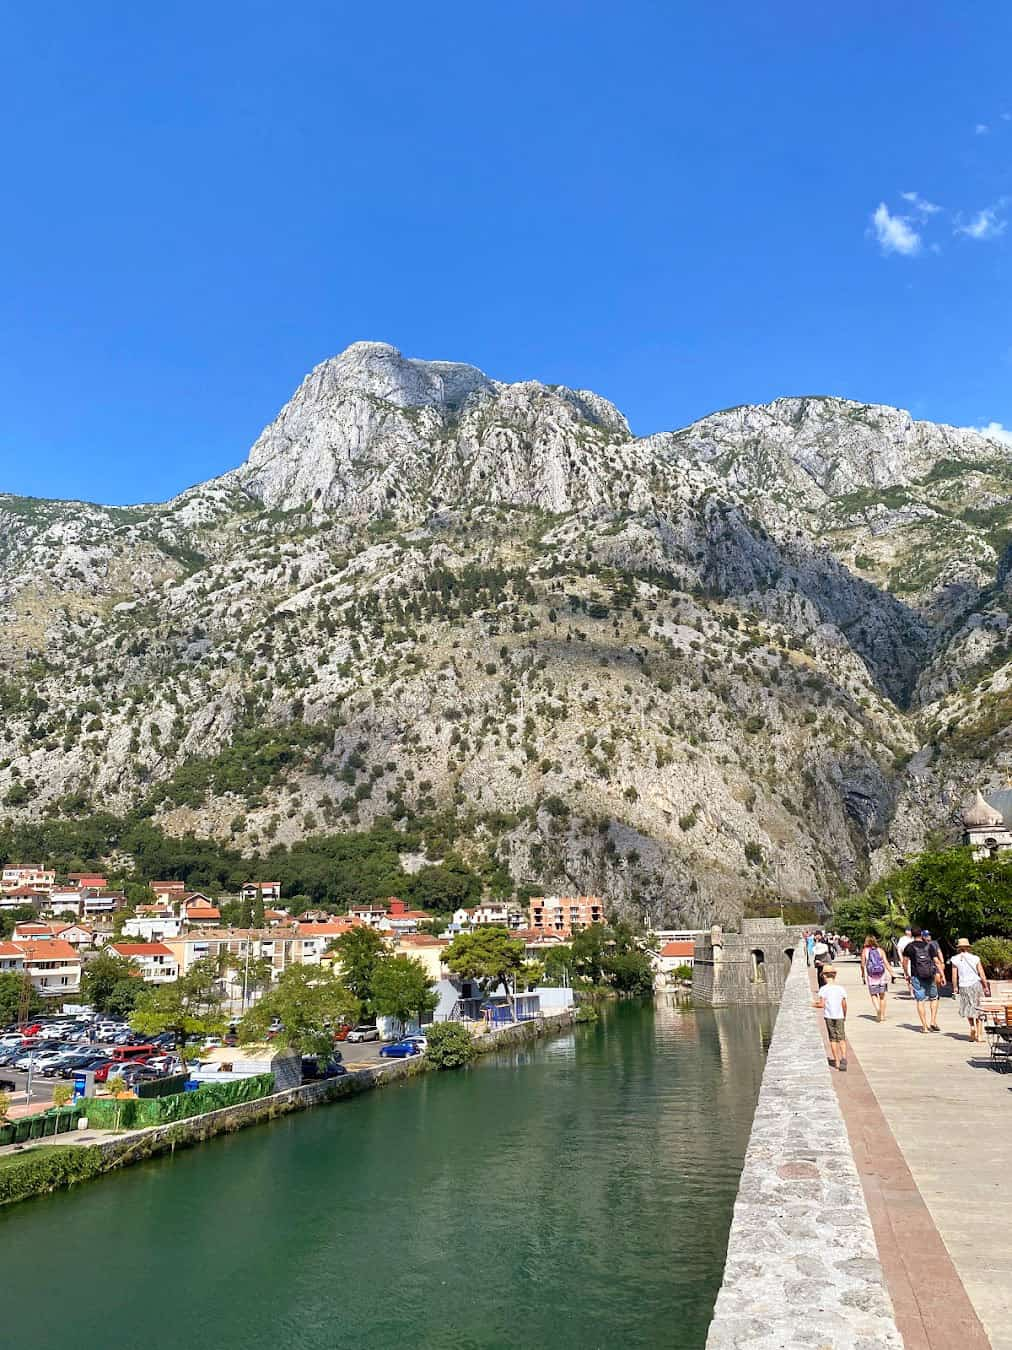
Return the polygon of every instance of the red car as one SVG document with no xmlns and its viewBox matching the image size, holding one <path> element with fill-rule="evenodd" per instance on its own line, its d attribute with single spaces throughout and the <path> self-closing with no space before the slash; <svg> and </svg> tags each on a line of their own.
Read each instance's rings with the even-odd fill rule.
<svg viewBox="0 0 1012 1350">
<path fill-rule="evenodd" d="M 26 1026 L 21 1029 L 21 1034 L 26 1037 L 31 1037 L 36 1036 L 42 1031 L 42 1024 L 38 1023 L 33 1023 L 33 1024 Z"/>
<path fill-rule="evenodd" d="M 335 1030 L 333 1038 L 335 1042 L 344 1041 L 347 1039 L 349 1033 L 352 1029 L 351 1025 L 347 1024 L 340 1024 L 338 1028 Z"/>
</svg>

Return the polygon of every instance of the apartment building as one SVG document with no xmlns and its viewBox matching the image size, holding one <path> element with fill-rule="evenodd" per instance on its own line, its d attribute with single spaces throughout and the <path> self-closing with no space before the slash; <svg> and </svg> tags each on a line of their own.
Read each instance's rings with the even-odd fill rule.
<svg viewBox="0 0 1012 1350">
<path fill-rule="evenodd" d="M 601 899 L 594 896 L 578 896 L 574 897 L 544 897 L 532 898 L 529 906 L 530 928 L 543 932 L 569 936 L 594 924 L 604 924 L 606 920 Z"/>
</svg>

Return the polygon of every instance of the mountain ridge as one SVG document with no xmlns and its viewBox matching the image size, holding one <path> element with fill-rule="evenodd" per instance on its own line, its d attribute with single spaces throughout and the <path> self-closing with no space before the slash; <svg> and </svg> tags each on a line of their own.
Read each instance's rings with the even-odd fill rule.
<svg viewBox="0 0 1012 1350">
<path fill-rule="evenodd" d="M 463 363 L 411 361 L 386 344 L 360 343 L 314 368 L 236 468 L 161 503 L 124 508 L 0 495 L 0 819 L 41 820 L 66 808 L 148 810 L 173 833 L 190 829 L 251 851 L 323 829 L 440 818 L 464 850 L 496 858 L 518 885 L 601 891 L 624 913 L 731 922 L 749 898 L 777 886 L 808 899 L 859 883 L 950 823 L 965 780 L 997 773 L 1008 721 L 1012 452 L 978 432 L 915 421 L 906 411 L 827 397 L 785 398 L 710 414 L 685 428 L 637 439 L 616 407 L 593 393 L 526 381 L 506 385 Z M 260 744 L 268 731 L 282 749 L 272 769 Z"/>
</svg>

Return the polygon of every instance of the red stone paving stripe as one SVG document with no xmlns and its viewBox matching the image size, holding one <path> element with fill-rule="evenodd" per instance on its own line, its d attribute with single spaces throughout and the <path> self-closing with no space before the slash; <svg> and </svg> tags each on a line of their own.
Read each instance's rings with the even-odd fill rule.
<svg viewBox="0 0 1012 1350">
<path fill-rule="evenodd" d="M 990 1342 L 976 1313 L 849 1041 L 847 1075 L 831 1072 L 859 1174 L 897 1324 L 907 1350 L 991 1350 Z M 823 1026 L 823 1038 L 829 1058 L 828 1040 Z"/>
</svg>

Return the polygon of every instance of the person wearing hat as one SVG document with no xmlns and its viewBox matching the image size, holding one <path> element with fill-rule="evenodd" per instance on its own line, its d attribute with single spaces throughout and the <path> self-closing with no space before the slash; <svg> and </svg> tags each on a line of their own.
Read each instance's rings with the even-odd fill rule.
<svg viewBox="0 0 1012 1350">
<path fill-rule="evenodd" d="M 842 1072 L 847 1072 L 847 1050 L 845 1026 L 847 1011 L 847 1002 L 845 988 L 836 985 L 836 969 L 828 964 L 823 967 L 822 973 L 824 981 L 812 1006 L 823 1011 L 827 1036 L 831 1053 L 831 1066 Z"/>
<path fill-rule="evenodd" d="M 959 1016 L 967 1018 L 970 1028 L 970 1042 L 979 1042 L 984 1039 L 983 1020 L 980 1006 L 982 995 L 990 997 L 990 985 L 980 959 L 971 949 L 971 944 L 967 938 L 961 936 L 957 941 L 957 951 L 951 962 L 953 993 L 959 997 Z"/>
</svg>

